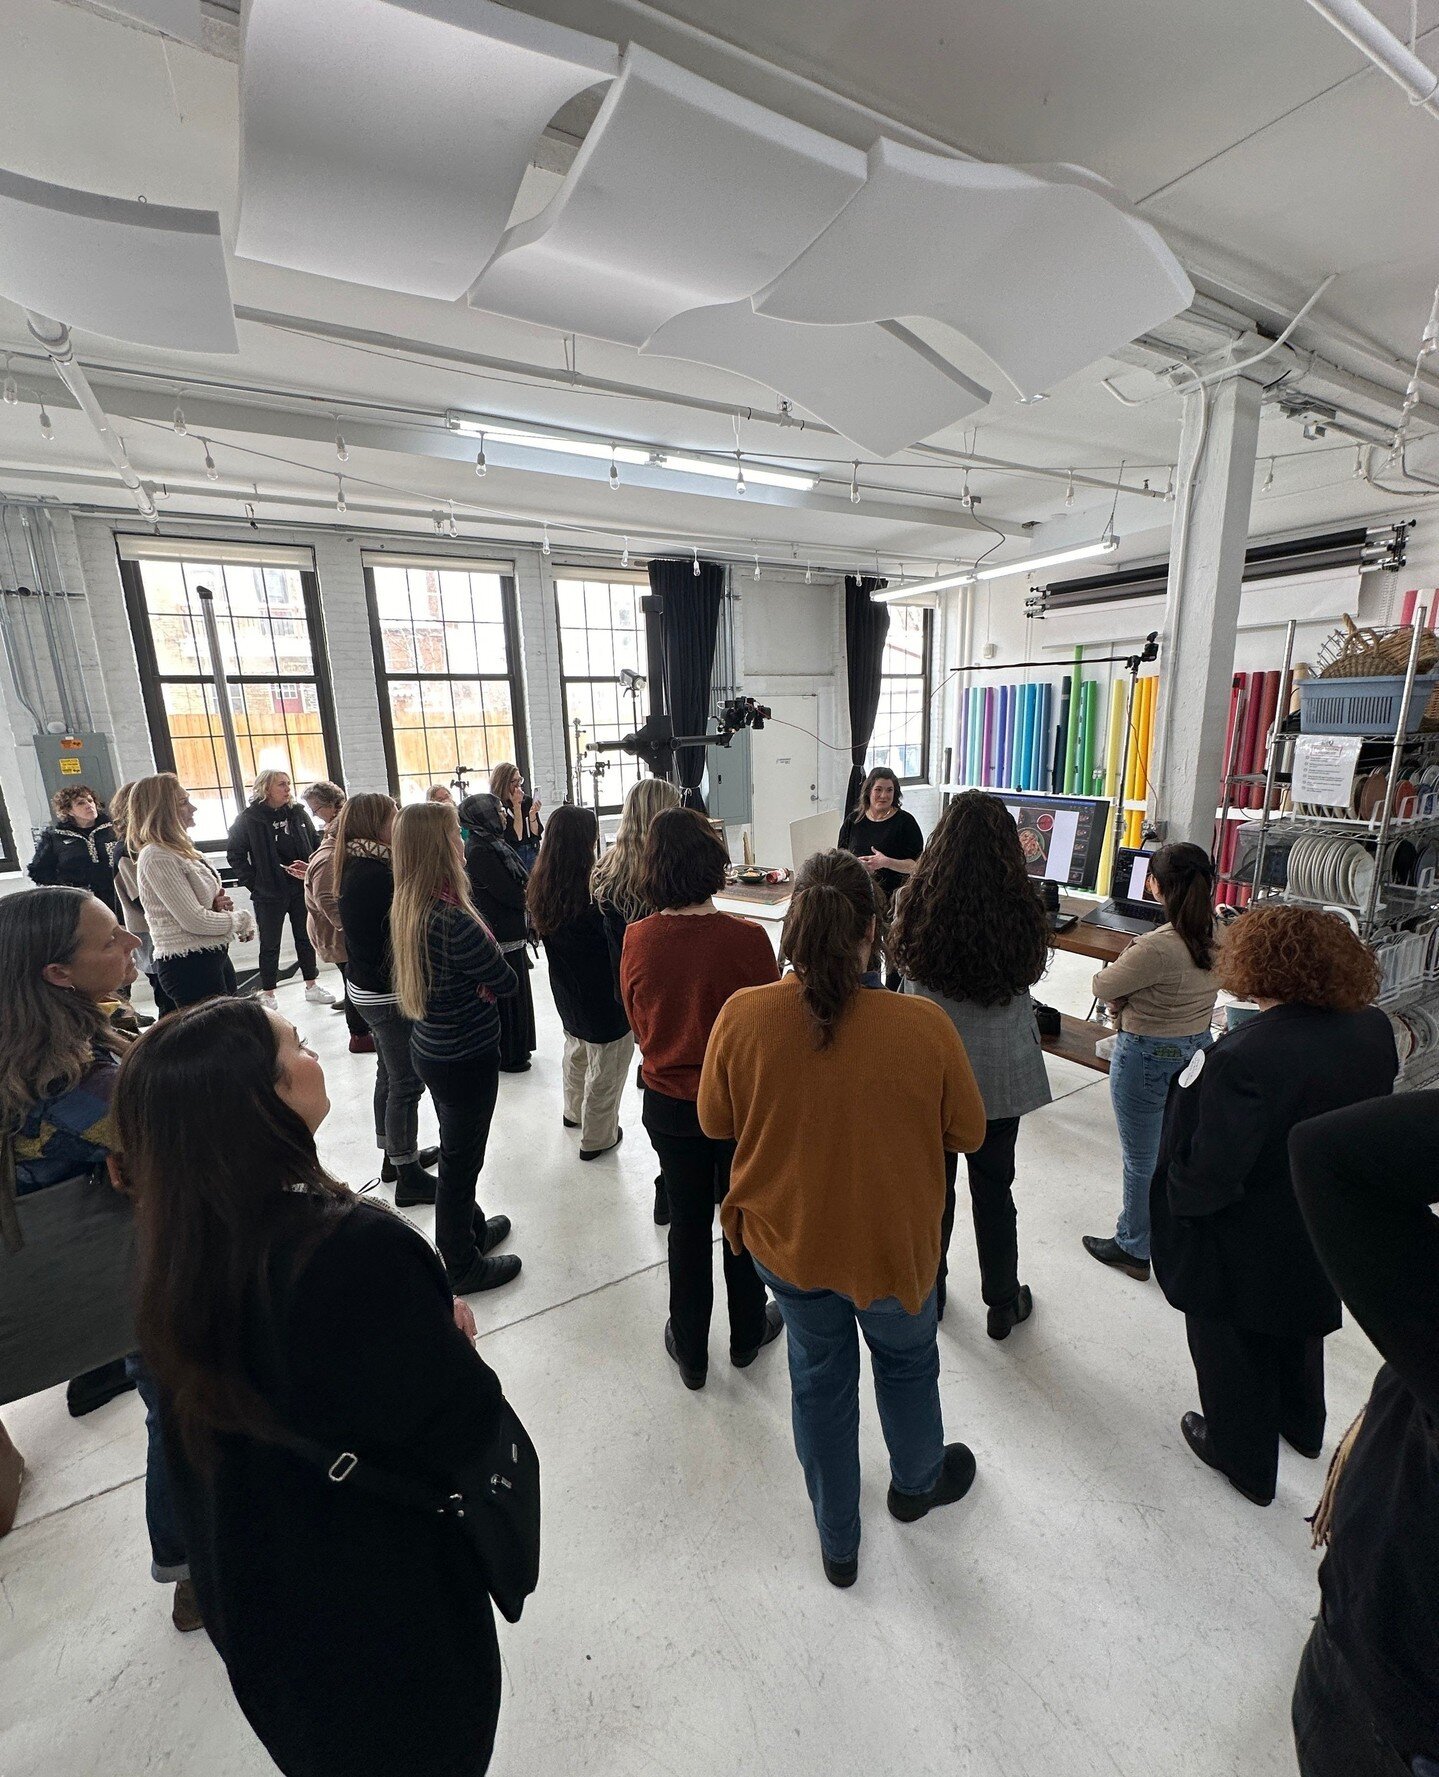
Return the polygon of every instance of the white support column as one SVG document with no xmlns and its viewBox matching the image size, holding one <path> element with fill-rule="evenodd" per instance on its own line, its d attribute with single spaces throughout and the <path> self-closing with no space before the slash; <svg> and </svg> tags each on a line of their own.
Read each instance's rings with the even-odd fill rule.
<svg viewBox="0 0 1439 1777">
<path fill-rule="evenodd" d="M 1166 839 L 1210 847 L 1221 779 L 1262 396 L 1261 384 L 1241 376 L 1188 396 L 1181 430 L 1180 461 L 1190 462 L 1197 445 L 1199 453 L 1186 535 L 1178 512 L 1171 555 L 1163 631 L 1161 700 L 1152 762 L 1151 809 Z"/>
</svg>

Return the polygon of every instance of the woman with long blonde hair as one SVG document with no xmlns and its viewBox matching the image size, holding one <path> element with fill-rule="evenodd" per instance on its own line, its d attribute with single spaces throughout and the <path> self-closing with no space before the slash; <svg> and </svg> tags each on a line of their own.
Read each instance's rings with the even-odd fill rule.
<svg viewBox="0 0 1439 1777">
<path fill-rule="evenodd" d="M 595 864 L 591 877 L 591 891 L 600 913 L 610 954 L 616 1003 L 621 1000 L 620 967 L 626 927 L 654 912 L 641 891 L 641 875 L 646 841 L 652 821 L 661 811 L 680 806 L 680 792 L 666 779 L 652 776 L 639 780 L 627 794 L 612 847 Z M 654 1180 L 653 1222 L 658 1226 L 669 1225 L 670 1206 L 662 1172 Z"/>
<path fill-rule="evenodd" d="M 156 973 L 166 995 L 176 1007 L 238 991 L 235 974 L 227 947 L 232 936 L 244 936 L 249 916 L 236 917 L 233 902 L 188 835 L 198 810 L 175 774 L 167 772 L 136 780 L 131 787 L 125 815 L 129 848 L 134 856 L 137 895 L 149 929 Z"/>
<path fill-rule="evenodd" d="M 473 905 L 455 808 L 446 804 L 420 803 L 402 809 L 394 824 L 391 846 L 394 886 L 390 923 L 394 989 L 401 1014 L 412 1021 L 411 1050 L 415 1071 L 432 1094 L 441 1136 L 434 1237 L 456 1296 L 497 1288 L 517 1277 L 522 1265 L 518 1256 L 491 1257 L 491 1249 L 509 1236 L 509 1217 L 486 1218 L 476 1205 L 476 1190 L 498 1092 L 500 1025 L 495 998 L 516 991 L 516 977 Z"/>
</svg>

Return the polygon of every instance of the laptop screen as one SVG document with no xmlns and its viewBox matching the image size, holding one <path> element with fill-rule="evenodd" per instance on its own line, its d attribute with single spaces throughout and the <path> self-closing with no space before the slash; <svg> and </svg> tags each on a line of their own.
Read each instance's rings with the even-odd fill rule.
<svg viewBox="0 0 1439 1777">
<path fill-rule="evenodd" d="M 1144 914 L 1154 911 L 1158 905 L 1156 897 L 1146 892 L 1146 886 L 1153 852 L 1122 847 L 1117 850 L 1111 889 L 1111 899 L 1122 910 Z"/>
</svg>

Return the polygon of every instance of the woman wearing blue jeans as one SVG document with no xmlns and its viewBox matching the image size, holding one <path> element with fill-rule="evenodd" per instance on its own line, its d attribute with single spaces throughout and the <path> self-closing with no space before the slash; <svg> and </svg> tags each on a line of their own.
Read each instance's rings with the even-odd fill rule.
<svg viewBox="0 0 1439 1777">
<path fill-rule="evenodd" d="M 1114 1237 L 1083 1236 L 1083 1244 L 1093 1258 L 1142 1282 L 1150 1277 L 1150 1188 L 1158 1155 L 1165 1106 L 1171 1084 L 1199 1049 L 1208 1047 L 1217 987 L 1214 969 L 1220 937 L 1213 911 L 1214 870 L 1208 854 L 1194 844 L 1178 843 L 1162 847 L 1152 858 L 1146 891 L 1163 902 L 1168 922 L 1140 938 L 1093 979 L 1093 993 L 1117 1012 L 1119 1023 L 1110 1070 L 1110 1091 L 1123 1154 L 1123 1202 Z"/>
</svg>

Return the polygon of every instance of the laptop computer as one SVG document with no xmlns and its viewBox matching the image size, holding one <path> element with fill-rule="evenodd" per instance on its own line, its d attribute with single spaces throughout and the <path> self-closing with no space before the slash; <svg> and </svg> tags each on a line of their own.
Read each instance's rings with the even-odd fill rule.
<svg viewBox="0 0 1439 1777">
<path fill-rule="evenodd" d="M 1148 895 L 1146 888 L 1152 851 L 1121 846 L 1117 851 L 1112 875 L 1110 899 L 1084 916 L 1082 923 L 1117 932 L 1141 935 L 1153 930 L 1165 921 L 1166 915 L 1162 904 Z"/>
</svg>

